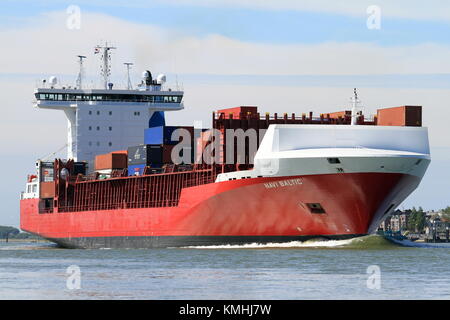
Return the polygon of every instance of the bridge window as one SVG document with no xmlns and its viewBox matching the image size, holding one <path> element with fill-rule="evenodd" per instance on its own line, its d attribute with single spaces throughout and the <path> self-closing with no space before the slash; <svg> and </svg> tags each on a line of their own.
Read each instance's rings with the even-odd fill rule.
<svg viewBox="0 0 450 320">
<path fill-rule="evenodd" d="M 50 93 L 36 93 L 35 95 L 36 99 L 40 100 L 61 101 L 108 101 L 131 102 L 138 102 L 161 103 L 180 103 L 183 97 L 179 95 L 163 95 L 127 94 L 90 94 L 56 93 L 58 94 Z M 110 116 L 112 113 L 110 111 Z"/>
</svg>

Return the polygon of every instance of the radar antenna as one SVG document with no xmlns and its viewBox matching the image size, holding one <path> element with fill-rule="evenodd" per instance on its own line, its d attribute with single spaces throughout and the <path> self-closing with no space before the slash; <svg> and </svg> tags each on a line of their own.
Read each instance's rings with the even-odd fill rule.
<svg viewBox="0 0 450 320">
<path fill-rule="evenodd" d="M 101 58 L 102 62 L 101 69 L 101 74 L 104 80 L 104 89 L 108 89 L 109 76 L 111 75 L 111 68 L 110 63 L 111 59 L 111 55 L 110 51 L 113 49 L 116 49 L 116 47 L 107 46 L 109 45 L 106 41 L 104 46 L 98 45 L 95 48 L 95 54 L 100 53 L 101 53 Z"/>
<path fill-rule="evenodd" d="M 82 82 L 84 70 L 83 69 L 83 59 L 87 58 L 85 57 L 87 56 L 80 55 L 76 56 L 79 58 L 79 73 L 76 82 L 76 86 L 78 89 L 82 89 Z"/>
<path fill-rule="evenodd" d="M 130 72 L 131 66 L 134 64 L 132 63 L 127 62 L 123 64 L 126 65 L 127 71 L 127 89 L 130 90 L 132 89 L 132 86 L 130 78 Z"/>
</svg>

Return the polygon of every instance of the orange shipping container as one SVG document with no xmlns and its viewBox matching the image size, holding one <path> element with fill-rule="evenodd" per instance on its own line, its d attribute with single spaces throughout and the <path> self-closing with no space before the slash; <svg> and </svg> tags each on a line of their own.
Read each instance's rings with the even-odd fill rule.
<svg viewBox="0 0 450 320">
<path fill-rule="evenodd" d="M 241 113 L 245 115 L 249 114 L 253 115 L 257 115 L 257 107 L 255 106 L 239 106 L 241 107 L 229 108 L 216 111 L 219 113 L 224 113 L 226 118 L 228 118 L 231 113 L 233 115 L 233 119 L 239 119 Z"/>
<path fill-rule="evenodd" d="M 126 154 L 127 156 L 128 152 L 127 150 L 117 150 L 119 151 L 114 151 L 110 153 L 119 154 Z"/>
<path fill-rule="evenodd" d="M 332 119 L 338 119 L 339 117 L 344 118 L 347 116 L 350 116 L 351 118 L 351 111 L 342 111 L 338 112 L 328 113 L 324 114 L 325 118 L 328 114 Z"/>
<path fill-rule="evenodd" d="M 55 182 L 53 181 L 50 181 L 46 182 L 41 182 L 40 185 L 40 198 L 44 199 L 47 198 L 53 198 L 55 195 Z"/>
<path fill-rule="evenodd" d="M 377 125 L 382 126 L 422 126 L 422 106 L 400 106 L 402 107 L 397 107 L 381 109 L 378 109 L 377 114 Z"/>
<path fill-rule="evenodd" d="M 98 155 L 96 156 L 95 161 L 95 170 L 120 169 L 122 169 L 127 168 L 128 164 L 127 163 L 128 158 L 127 153 L 123 153 L 119 151 L 118 153 L 114 152 L 106 154 Z"/>
</svg>

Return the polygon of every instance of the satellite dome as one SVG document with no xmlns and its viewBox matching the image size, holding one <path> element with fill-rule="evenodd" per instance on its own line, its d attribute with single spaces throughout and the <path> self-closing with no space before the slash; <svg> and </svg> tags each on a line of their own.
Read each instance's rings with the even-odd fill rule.
<svg viewBox="0 0 450 320">
<path fill-rule="evenodd" d="M 51 85 L 53 86 L 57 84 L 57 78 L 55 76 L 51 76 L 49 79 L 50 86 Z"/>
<path fill-rule="evenodd" d="M 158 84 L 164 84 L 166 81 L 166 75 L 164 74 L 160 74 L 156 77 L 158 78 L 156 79 Z"/>
</svg>

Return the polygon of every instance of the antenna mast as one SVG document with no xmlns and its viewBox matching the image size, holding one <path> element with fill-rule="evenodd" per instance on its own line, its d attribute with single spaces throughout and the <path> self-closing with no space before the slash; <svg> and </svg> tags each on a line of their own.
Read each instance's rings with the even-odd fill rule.
<svg viewBox="0 0 450 320">
<path fill-rule="evenodd" d="M 110 63 L 111 57 L 110 50 L 115 49 L 117 48 L 115 47 L 108 46 L 108 45 L 107 41 L 104 46 L 97 45 L 95 48 L 95 54 L 102 52 L 101 58 L 102 62 L 101 70 L 101 74 L 104 80 L 104 89 L 108 89 L 109 76 L 111 75 L 111 68 Z"/>
<path fill-rule="evenodd" d="M 351 125 L 357 125 L 357 113 L 358 105 L 360 101 L 358 98 L 357 90 L 358 89 L 354 88 L 354 95 L 351 99 L 352 104 L 351 117 Z"/>
<path fill-rule="evenodd" d="M 130 69 L 133 64 L 133 63 L 132 63 L 127 62 L 123 64 L 126 65 L 127 69 L 127 89 L 130 90 L 132 89 L 132 86 L 130 78 Z"/>
<path fill-rule="evenodd" d="M 86 56 L 79 55 L 77 56 L 79 59 L 79 73 L 76 82 L 76 86 L 78 89 L 82 89 L 83 70 L 83 59 L 87 58 L 86 57 Z"/>
</svg>

